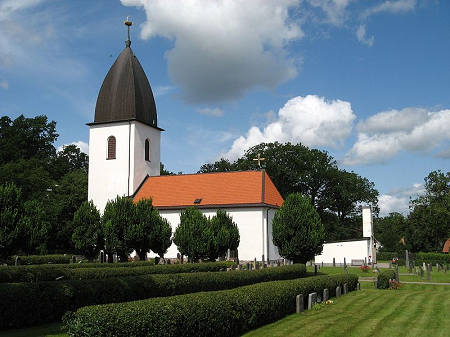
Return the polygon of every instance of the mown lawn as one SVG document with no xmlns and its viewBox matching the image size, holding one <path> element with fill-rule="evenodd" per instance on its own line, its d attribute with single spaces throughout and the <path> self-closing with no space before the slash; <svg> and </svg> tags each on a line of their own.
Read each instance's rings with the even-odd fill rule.
<svg viewBox="0 0 450 337">
<path fill-rule="evenodd" d="M 399 290 L 375 290 L 372 283 L 362 283 L 360 292 L 355 291 L 346 296 L 335 299 L 333 304 L 326 306 L 319 310 L 310 310 L 300 314 L 293 314 L 277 322 L 253 331 L 245 335 L 246 337 L 259 336 L 379 336 L 448 336 L 450 323 L 450 286 L 441 286 L 421 284 L 406 284 Z"/>
<path fill-rule="evenodd" d="M 63 325 L 62 323 L 54 323 L 52 324 L 30 328 L 16 329 L 4 331 L 0 331 L 1 337 L 27 337 L 31 336 L 36 337 L 65 337 L 69 336 L 61 329 Z"/>
</svg>

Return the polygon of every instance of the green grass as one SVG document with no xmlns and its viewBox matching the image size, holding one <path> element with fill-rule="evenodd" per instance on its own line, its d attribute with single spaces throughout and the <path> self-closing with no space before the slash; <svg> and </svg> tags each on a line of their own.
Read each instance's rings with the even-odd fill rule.
<svg viewBox="0 0 450 337">
<path fill-rule="evenodd" d="M 62 328 L 63 324 L 61 323 L 55 323 L 51 324 L 41 326 L 29 328 L 0 331 L 2 337 L 26 337 L 30 336 L 37 337 L 66 337 L 68 336 Z"/>
<path fill-rule="evenodd" d="M 355 291 L 346 296 L 335 299 L 333 304 L 325 306 L 320 310 L 310 310 L 300 314 L 293 314 L 279 321 L 248 333 L 245 337 L 260 336 L 268 336 L 272 337 L 283 336 L 395 336 L 448 336 L 448 327 L 450 323 L 450 286 L 445 286 L 406 284 L 399 290 L 376 290 L 371 283 L 362 283 L 360 292 Z"/>
</svg>

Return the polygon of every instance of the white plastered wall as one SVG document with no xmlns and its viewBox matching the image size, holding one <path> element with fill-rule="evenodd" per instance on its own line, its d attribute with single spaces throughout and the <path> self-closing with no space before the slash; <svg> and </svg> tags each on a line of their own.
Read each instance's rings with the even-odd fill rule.
<svg viewBox="0 0 450 337">
<path fill-rule="evenodd" d="M 322 254 L 315 256 L 315 263 L 332 263 L 334 257 L 336 263 L 343 263 L 345 257 L 347 265 L 350 265 L 352 259 L 364 260 L 365 258 L 368 263 L 369 261 L 369 255 L 370 239 L 364 239 L 356 241 L 347 241 L 328 243 L 324 243 Z"/>
<path fill-rule="evenodd" d="M 271 236 L 269 240 L 269 245 L 267 245 L 267 224 L 266 220 L 267 214 L 267 208 L 261 207 L 251 207 L 237 208 L 221 208 L 232 216 L 234 222 L 238 225 L 240 236 L 240 243 L 238 249 L 238 255 L 240 260 L 252 260 L 256 258 L 261 261 L 263 253 L 267 261 L 267 249 L 269 249 L 269 256 L 270 260 L 275 260 L 280 258 L 277 248 L 273 244 Z M 172 227 L 173 234 L 180 223 L 180 210 L 160 210 L 160 215 L 169 221 Z M 165 256 L 167 258 L 176 258 L 179 253 L 176 246 L 173 242 Z M 216 215 L 217 209 L 200 209 L 208 218 Z M 269 214 L 269 233 L 272 234 L 271 223 L 275 209 L 270 209 Z M 156 256 L 153 252 L 149 256 Z"/>
<path fill-rule="evenodd" d="M 102 212 L 108 200 L 114 199 L 117 195 L 121 196 L 132 195 L 142 182 L 146 175 L 159 175 L 160 161 L 160 131 L 156 129 L 136 121 L 119 122 L 93 125 L 90 126 L 89 159 L 88 200 L 93 200 L 98 209 Z M 116 139 L 116 159 L 107 160 L 107 138 L 113 135 Z M 150 139 L 150 162 L 146 161 L 144 155 L 146 138 Z"/>
</svg>

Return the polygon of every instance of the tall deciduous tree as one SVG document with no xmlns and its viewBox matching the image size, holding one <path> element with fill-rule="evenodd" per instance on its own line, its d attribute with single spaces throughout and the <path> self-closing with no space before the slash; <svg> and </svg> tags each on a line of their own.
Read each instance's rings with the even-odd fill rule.
<svg viewBox="0 0 450 337">
<path fill-rule="evenodd" d="M 102 227 L 105 238 L 105 249 L 108 254 L 108 262 L 112 262 L 112 254 L 115 253 L 120 257 L 121 261 L 126 261 L 129 254 L 132 252 L 133 248 L 129 244 L 125 238 L 125 233 L 126 229 L 132 226 L 136 223 L 136 215 L 135 206 L 131 198 L 118 196 L 113 200 L 109 200 L 106 204 L 102 218 Z"/>
<path fill-rule="evenodd" d="M 237 224 L 233 220 L 231 216 L 225 211 L 219 209 L 213 217 L 209 220 L 212 232 L 212 239 L 210 242 L 210 248 L 209 257 L 210 261 L 215 261 L 219 256 L 223 256 L 227 253 L 228 249 L 232 250 L 236 250 L 238 248 L 240 240 L 239 230 Z"/>
<path fill-rule="evenodd" d="M 177 246 L 180 253 L 188 256 L 189 260 L 193 262 L 197 262 L 200 259 L 208 258 L 209 254 L 210 242 L 213 234 L 209 225 L 208 220 L 197 208 L 192 207 L 188 207 L 183 211 L 181 212 L 180 219 L 180 225 L 176 228 L 173 241 Z"/>
<path fill-rule="evenodd" d="M 104 243 L 104 240 L 101 228 L 101 219 L 99 211 L 94 204 L 93 201 L 84 201 L 74 215 L 73 222 L 73 227 L 74 229 L 72 237 L 72 241 L 76 249 L 80 250 L 88 260 L 92 261 L 98 254 L 103 247 Z"/>
<path fill-rule="evenodd" d="M 152 231 L 151 250 L 156 253 L 162 258 L 164 258 L 164 255 L 172 244 L 172 229 L 168 220 L 161 217 L 158 213 L 157 221 Z"/>
<path fill-rule="evenodd" d="M 407 246 L 411 251 L 416 252 L 420 251 L 427 252 L 441 252 L 445 242 L 450 236 L 450 172 L 444 173 L 440 171 L 432 171 L 425 179 L 426 194 L 411 201 L 410 207 L 412 210 L 407 220 L 407 231 L 405 231 L 405 237 Z"/>
<path fill-rule="evenodd" d="M 375 238 L 380 242 L 382 246 L 381 251 L 392 252 L 400 252 L 405 249 L 402 243 L 406 229 L 406 219 L 402 214 L 398 213 L 391 213 L 387 216 L 383 217 L 374 219 L 374 224 Z"/>
<path fill-rule="evenodd" d="M 12 255 L 17 243 L 19 242 L 20 238 L 23 213 L 23 209 L 21 201 L 21 191 L 13 184 L 8 184 L 4 185 L 0 185 L 0 261 L 5 261 L 7 257 Z"/>
<path fill-rule="evenodd" d="M 294 261 L 294 263 L 305 263 L 316 255 L 322 253 L 324 238 L 324 229 L 319 216 L 316 210 L 311 204 L 310 200 L 297 193 L 288 196 L 281 207 L 275 214 L 272 224 L 273 228 L 273 242 L 278 248 L 279 254 L 284 257 Z"/>
</svg>

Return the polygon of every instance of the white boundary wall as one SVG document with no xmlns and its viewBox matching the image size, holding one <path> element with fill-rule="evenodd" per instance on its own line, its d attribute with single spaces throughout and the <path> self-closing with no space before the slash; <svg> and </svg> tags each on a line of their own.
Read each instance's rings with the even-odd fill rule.
<svg viewBox="0 0 450 337">
<path fill-rule="evenodd" d="M 268 257 L 267 252 L 269 250 L 269 259 L 274 260 L 281 259 L 277 247 L 273 244 L 272 237 L 272 220 L 276 209 L 264 207 L 235 207 L 233 208 L 220 208 L 231 215 L 234 222 L 238 225 L 240 236 L 240 243 L 238 249 L 238 256 L 240 260 L 252 260 L 255 258 L 260 262 L 263 254 L 266 261 Z M 161 216 L 168 220 L 171 223 L 173 234 L 180 223 L 180 216 L 181 210 L 165 210 L 163 209 L 159 211 Z M 179 251 L 173 242 L 164 258 L 176 258 Z M 216 215 L 217 209 L 200 209 L 200 211 L 208 217 Z M 157 255 L 152 252 L 148 256 L 153 257 Z M 267 214 L 269 222 L 268 231 L 267 230 Z M 266 236 L 269 232 L 269 237 Z"/>
<path fill-rule="evenodd" d="M 356 241 L 347 241 L 328 243 L 324 243 L 322 254 L 315 256 L 315 263 L 332 263 L 334 257 L 336 263 L 343 263 L 345 256 L 347 265 L 350 265 L 352 259 L 364 260 L 365 258 L 368 263 L 369 261 L 369 257 L 370 240 L 369 238 Z"/>
</svg>

